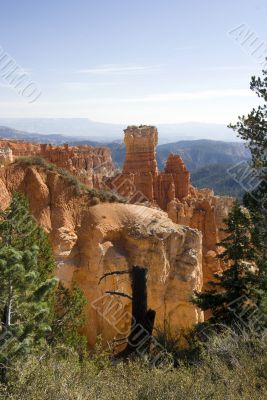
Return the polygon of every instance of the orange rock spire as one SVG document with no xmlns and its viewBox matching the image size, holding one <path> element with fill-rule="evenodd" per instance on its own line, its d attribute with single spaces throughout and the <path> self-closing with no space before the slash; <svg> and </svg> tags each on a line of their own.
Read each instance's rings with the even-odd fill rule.
<svg viewBox="0 0 267 400">
<path fill-rule="evenodd" d="M 158 135 L 157 128 L 150 126 L 130 126 L 124 130 L 124 142 L 126 146 L 126 155 L 123 169 L 123 173 L 151 173 L 156 176 L 158 172 L 156 158 L 155 159 L 156 154 L 155 150 L 158 142 Z"/>
</svg>

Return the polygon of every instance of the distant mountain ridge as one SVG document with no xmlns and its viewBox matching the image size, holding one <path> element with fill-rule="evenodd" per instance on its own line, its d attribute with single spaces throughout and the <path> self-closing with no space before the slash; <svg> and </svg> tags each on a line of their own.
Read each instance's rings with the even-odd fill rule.
<svg viewBox="0 0 267 400">
<path fill-rule="evenodd" d="M 243 143 L 235 142 L 230 142 L 202 139 L 201 140 L 185 141 L 180 141 L 173 143 L 164 144 L 157 147 L 157 157 L 158 165 L 160 169 L 164 168 L 164 164 L 167 158 L 169 153 L 176 153 L 180 155 L 190 172 L 192 172 L 209 165 L 217 164 L 226 165 L 231 165 L 250 158 L 250 152 Z"/>
<path fill-rule="evenodd" d="M 65 136 L 70 136 L 75 140 L 79 138 L 86 139 L 98 142 L 110 142 L 114 140 L 121 140 L 123 133 L 123 129 L 127 128 L 126 124 L 118 124 L 93 121 L 87 118 L 0 118 L 0 125 L 8 127 L 25 132 L 37 132 L 40 134 L 57 134 Z M 235 142 L 240 140 L 231 129 L 228 129 L 226 125 L 222 124 L 195 122 L 188 122 L 184 123 L 173 123 L 157 124 L 159 135 L 159 144 L 175 142 L 182 140 L 214 139 L 218 140 Z"/>
<path fill-rule="evenodd" d="M 60 134 L 43 134 L 31 132 L 22 131 L 18 130 L 5 126 L 0 126 L 0 138 L 7 139 L 21 140 L 30 141 L 36 143 L 41 143 L 62 144 L 67 143 L 71 140 L 82 140 L 82 137 L 73 138 L 69 136 L 65 136 Z M 98 146 L 100 143 L 88 140 L 86 140 L 87 144 L 94 146 Z"/>
<path fill-rule="evenodd" d="M 242 186 L 237 182 L 229 175 L 228 170 L 232 165 L 213 164 L 205 167 L 200 168 L 191 174 L 191 181 L 193 185 L 198 188 L 211 188 L 216 195 L 230 195 L 237 198 L 242 199 L 245 192 Z"/>
</svg>

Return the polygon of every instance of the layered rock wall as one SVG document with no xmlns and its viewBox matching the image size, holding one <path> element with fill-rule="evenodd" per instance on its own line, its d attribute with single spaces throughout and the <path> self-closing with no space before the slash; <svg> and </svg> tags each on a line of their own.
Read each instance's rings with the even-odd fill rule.
<svg viewBox="0 0 267 400">
<path fill-rule="evenodd" d="M 34 156 L 40 153 L 40 145 L 22 141 L 10 140 L 0 139 L 0 149 L 8 149 L 11 151 L 14 158 L 28 156 Z"/>
<path fill-rule="evenodd" d="M 67 144 L 63 146 L 55 146 L 44 144 L 40 144 L 40 156 L 58 166 L 68 170 L 75 175 L 84 183 L 91 187 L 101 187 L 103 177 L 113 175 L 114 169 L 110 151 L 108 148 L 100 148 L 84 145 L 72 147 Z"/>
<path fill-rule="evenodd" d="M 33 144 L 28 142 L 5 140 L 0 140 L 0 165 L 5 165 L 13 161 L 19 157 L 39 156 L 56 165 L 69 171 L 90 187 L 96 187 L 98 188 L 102 186 L 102 180 L 104 176 L 109 176 L 113 175 L 114 169 L 110 151 L 107 147 L 100 148 L 84 145 L 72 147 L 67 144 L 62 146 L 54 146 L 46 144 Z M 4 153 L 9 152 L 9 157 L 4 157 Z"/>
</svg>

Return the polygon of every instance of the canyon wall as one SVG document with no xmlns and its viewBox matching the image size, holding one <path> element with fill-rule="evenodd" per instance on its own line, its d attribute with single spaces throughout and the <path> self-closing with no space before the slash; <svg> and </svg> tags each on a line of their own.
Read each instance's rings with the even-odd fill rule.
<svg viewBox="0 0 267 400">
<path fill-rule="evenodd" d="M 145 203 L 153 207 L 158 207 L 167 212 L 169 217 L 173 222 L 201 230 L 203 237 L 202 251 L 203 257 L 203 273 L 204 287 L 208 287 L 208 281 L 212 279 L 213 273 L 221 270 L 220 262 L 216 257 L 218 253 L 217 243 L 222 239 L 223 220 L 227 215 L 233 203 L 233 198 L 215 196 L 212 190 L 206 189 L 195 189 L 190 182 L 190 174 L 179 155 L 170 153 L 163 172 L 158 172 L 156 157 L 156 148 L 158 137 L 157 129 L 152 126 L 131 126 L 124 130 L 124 140 L 126 147 L 126 156 L 122 173 L 105 181 L 108 187 L 129 198 L 130 203 Z"/>
<path fill-rule="evenodd" d="M 0 204 L 2 209 L 8 205 L 13 191 L 24 192 L 28 198 L 32 214 L 50 235 L 57 266 L 55 273 L 69 288 L 75 283 L 82 288 L 88 301 L 86 308 L 87 319 L 85 330 L 90 345 L 94 345 L 97 336 L 101 334 L 105 341 L 125 336 L 130 327 L 131 305 L 130 299 L 107 295 L 106 291 L 119 291 L 131 294 L 131 286 L 129 276 L 108 276 L 99 283 L 100 278 L 103 274 L 117 270 L 129 270 L 135 264 L 148 268 L 148 306 L 156 310 L 156 326 L 161 326 L 166 322 L 172 325 L 173 330 L 180 327 L 187 328 L 203 320 L 203 314 L 190 301 L 193 291 L 202 289 L 202 235 L 198 230 L 176 224 L 169 219 L 167 213 L 155 208 L 150 208 L 143 205 L 102 203 L 94 206 L 90 206 L 90 194 L 82 193 L 79 196 L 66 180 L 55 171 L 47 171 L 37 166 L 25 166 L 12 164 L 0 169 Z"/>
<path fill-rule="evenodd" d="M 19 157 L 25 157 L 36 156 L 41 157 L 59 167 L 67 170 L 78 177 L 80 181 L 92 188 L 93 187 L 99 188 L 102 184 L 103 177 L 113 175 L 114 169 L 110 151 L 109 149 L 104 147 L 99 148 L 86 145 L 76 146 L 62 145 L 64 146 L 54 146 L 46 144 L 33 144 L 28 142 L 8 140 L 0 140 L 0 165 L 6 165 Z"/>
<path fill-rule="evenodd" d="M 76 283 L 83 290 L 89 302 L 86 309 L 88 320 L 85 329 L 90 344 L 94 345 L 97 335 L 101 334 L 105 340 L 124 336 L 130 324 L 130 299 L 122 298 L 116 305 L 116 317 L 105 309 L 113 306 L 114 297 L 106 294 L 108 290 L 130 293 L 131 289 L 129 278 L 107 277 L 99 285 L 99 279 L 103 274 L 117 270 L 129 270 L 135 264 L 148 268 L 148 302 L 150 307 L 156 310 L 156 325 L 171 324 L 173 329 L 181 327 L 186 328 L 203 320 L 203 314 L 189 302 L 194 291 L 206 287 L 213 274 L 222 268 L 217 258 L 218 251 L 217 244 L 222 236 L 223 221 L 233 202 L 233 198 L 216 196 L 210 189 L 195 189 L 190 182 L 190 175 L 179 155 L 169 154 L 164 171 L 158 172 L 156 159 L 157 131 L 156 127 L 142 126 L 138 127 L 130 126 L 125 131 L 126 157 L 122 173 L 113 176 L 113 166 L 109 150 L 82 146 L 78 147 L 41 145 L 15 141 L 0 141 L 0 204 L 2 209 L 8 205 L 12 191 L 19 190 L 28 196 L 32 213 L 38 221 L 49 233 L 57 264 L 56 274 L 69 287 Z M 93 206 L 89 193 L 78 196 L 57 170 L 47 171 L 37 166 L 24 166 L 11 163 L 19 156 L 39 156 L 61 168 L 67 169 L 90 187 L 107 187 L 130 199 L 128 204 L 117 204 L 103 203 Z"/>
</svg>

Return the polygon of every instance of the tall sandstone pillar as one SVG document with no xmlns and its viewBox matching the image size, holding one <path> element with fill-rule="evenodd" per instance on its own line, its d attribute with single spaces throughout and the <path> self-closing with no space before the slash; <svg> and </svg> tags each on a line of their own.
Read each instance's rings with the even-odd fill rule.
<svg viewBox="0 0 267 400">
<path fill-rule="evenodd" d="M 126 148 L 126 154 L 122 174 L 113 181 L 117 190 L 122 194 L 133 199 L 131 202 L 137 202 L 140 198 L 140 202 L 149 201 L 158 204 L 163 210 L 167 210 L 168 204 L 176 198 L 180 200 L 188 196 L 190 187 L 190 175 L 182 160 L 178 155 L 170 154 L 166 164 L 165 170 L 160 173 L 158 171 L 156 157 L 156 146 L 158 142 L 158 132 L 156 127 L 140 125 L 142 126 L 129 126 L 125 131 L 124 141 Z"/>
<path fill-rule="evenodd" d="M 167 174 L 171 174 L 173 178 L 174 182 L 175 190 L 175 197 L 179 199 L 180 200 L 188 196 L 189 192 L 190 184 L 190 174 L 181 158 L 178 154 L 170 154 L 168 157 L 165 168 L 165 173 Z"/>
<path fill-rule="evenodd" d="M 124 141 L 126 148 L 126 155 L 123 168 L 123 173 L 150 173 L 156 176 L 158 172 L 156 158 L 156 146 L 158 142 L 158 132 L 156 127 L 150 126 L 129 126 L 124 131 Z"/>
<path fill-rule="evenodd" d="M 136 190 L 143 194 L 143 200 L 153 201 L 154 199 L 155 187 L 157 183 L 158 170 L 157 166 L 155 149 L 158 142 L 158 135 L 157 128 L 153 126 L 145 126 L 130 126 L 124 130 L 125 135 L 124 137 L 124 141 L 126 148 L 126 155 L 123 170 L 123 175 L 133 178 Z"/>
</svg>

